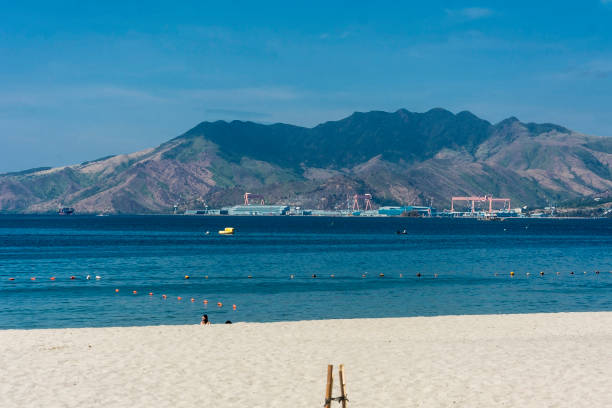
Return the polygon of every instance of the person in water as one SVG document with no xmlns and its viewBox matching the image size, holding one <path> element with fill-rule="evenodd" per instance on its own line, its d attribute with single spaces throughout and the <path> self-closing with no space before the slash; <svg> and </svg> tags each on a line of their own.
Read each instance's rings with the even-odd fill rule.
<svg viewBox="0 0 612 408">
<path fill-rule="evenodd" d="M 202 319 L 200 325 L 209 325 L 211 324 L 208 318 L 207 314 L 203 314 L 202 317 Z"/>
</svg>

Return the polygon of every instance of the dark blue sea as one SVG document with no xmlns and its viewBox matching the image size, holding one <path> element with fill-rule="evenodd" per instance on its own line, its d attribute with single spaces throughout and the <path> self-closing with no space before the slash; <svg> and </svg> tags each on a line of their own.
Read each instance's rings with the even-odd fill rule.
<svg viewBox="0 0 612 408">
<path fill-rule="evenodd" d="M 612 220 L 586 220 L 518 219 L 495 222 L 443 219 L 376 218 L 177 216 L 4 216 L 0 216 L 0 329 L 180 324 L 196 324 L 205 312 L 214 323 L 248 321 L 260 322 L 310 319 L 586 311 L 612 311 Z M 216 231 L 228 226 L 237 228 L 234 236 L 219 236 Z M 406 229 L 406 236 L 395 232 Z"/>
</svg>

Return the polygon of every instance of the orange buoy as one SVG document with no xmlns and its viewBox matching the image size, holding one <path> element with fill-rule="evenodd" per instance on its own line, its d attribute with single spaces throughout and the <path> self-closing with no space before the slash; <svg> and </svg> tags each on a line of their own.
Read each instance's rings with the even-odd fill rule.
<svg viewBox="0 0 612 408">
<path fill-rule="evenodd" d="M 190 278 L 189 275 L 185 275 L 184 278 L 185 279 L 189 279 Z"/>
<path fill-rule="evenodd" d="M 71 276 L 70 279 L 73 280 L 77 278 L 75 276 Z"/>
<path fill-rule="evenodd" d="M 237 307 L 234 303 L 232 306 L 233 311 L 234 310 L 238 309 L 237 308 Z"/>
<path fill-rule="evenodd" d="M 31 281 L 35 281 L 37 279 L 35 277 L 31 277 L 30 279 Z"/>
<path fill-rule="evenodd" d="M 222 307 L 222 303 L 220 302 L 218 302 L 217 305 L 218 307 Z"/>
<path fill-rule="evenodd" d="M 195 302 L 195 299 L 193 298 L 190 299 L 191 302 Z"/>
<path fill-rule="evenodd" d="M 206 306 L 208 304 L 208 300 L 204 299 L 203 302 Z"/>
<path fill-rule="evenodd" d="M 135 290 L 134 289 L 132 293 L 134 294 L 137 294 L 137 291 Z"/>
<path fill-rule="evenodd" d="M 56 279 L 55 277 L 51 277 L 50 280 L 53 281 Z"/>
<path fill-rule="evenodd" d="M 13 281 L 16 279 L 14 278 L 9 278 L 9 281 Z"/>
<path fill-rule="evenodd" d="M 117 289 L 116 287 L 115 292 L 118 293 L 119 291 L 118 287 Z"/>
<path fill-rule="evenodd" d="M 203 278 L 208 279 L 208 275 L 204 275 L 206 276 Z"/>
<path fill-rule="evenodd" d="M 177 300 L 181 301 L 179 300 L 182 300 L 182 298 L 183 297 L 179 296 L 178 295 Z"/>
<path fill-rule="evenodd" d="M 153 292 L 149 292 L 148 296 L 149 294 L 149 296 L 153 296 Z"/>
<path fill-rule="evenodd" d="M 511 271 L 510 274 L 510 276 L 514 276 L 515 275 L 514 271 Z"/>
<path fill-rule="evenodd" d="M 163 294 L 162 297 L 164 299 L 168 298 L 167 297 L 167 295 Z"/>
</svg>

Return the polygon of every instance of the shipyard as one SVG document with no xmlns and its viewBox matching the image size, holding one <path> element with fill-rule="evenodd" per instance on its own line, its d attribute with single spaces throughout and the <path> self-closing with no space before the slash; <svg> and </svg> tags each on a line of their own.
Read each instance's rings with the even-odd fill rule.
<svg viewBox="0 0 612 408">
<path fill-rule="evenodd" d="M 511 208 L 511 199 L 494 197 L 490 195 L 476 196 L 453 196 L 450 200 L 450 208 L 439 210 L 433 206 L 416 205 L 376 206 L 373 195 L 369 193 L 363 194 L 356 194 L 346 199 L 346 208 L 324 209 L 310 209 L 297 206 L 278 204 L 267 204 L 263 195 L 246 192 L 243 197 L 244 201 L 240 204 L 214 209 L 206 207 L 201 209 L 187 209 L 181 213 L 175 204 L 174 214 L 191 215 L 272 216 L 315 216 L 338 217 L 405 217 L 420 218 L 424 217 L 465 218 L 472 218 L 482 220 L 490 220 L 533 216 L 537 217 L 554 215 L 554 207 L 550 207 L 550 214 L 526 212 L 526 207 Z"/>
</svg>

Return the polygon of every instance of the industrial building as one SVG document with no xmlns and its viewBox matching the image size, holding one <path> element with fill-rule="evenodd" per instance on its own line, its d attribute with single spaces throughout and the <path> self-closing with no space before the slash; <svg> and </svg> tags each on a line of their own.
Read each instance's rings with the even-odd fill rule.
<svg viewBox="0 0 612 408">
<path fill-rule="evenodd" d="M 226 210 L 228 215 L 286 215 L 290 210 L 289 206 L 277 205 L 258 205 L 251 204 L 247 205 L 238 205 L 231 207 L 225 208 L 222 210 Z"/>
<path fill-rule="evenodd" d="M 393 216 L 400 216 L 403 214 L 415 214 L 421 216 L 431 216 L 434 211 L 436 210 L 431 207 L 421 206 L 403 206 L 399 207 L 391 206 L 387 206 L 383 207 L 380 207 L 378 211 L 378 215 Z"/>
</svg>

